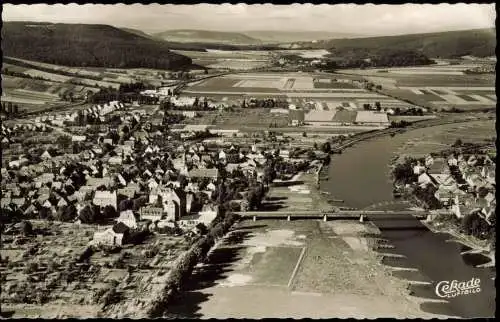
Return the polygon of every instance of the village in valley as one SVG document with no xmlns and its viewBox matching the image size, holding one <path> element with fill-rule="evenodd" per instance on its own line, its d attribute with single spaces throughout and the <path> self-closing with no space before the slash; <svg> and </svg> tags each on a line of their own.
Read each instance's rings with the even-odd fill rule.
<svg viewBox="0 0 500 322">
<path fill-rule="evenodd" d="M 59 23 L 56 6 L 40 5 L 55 22 L 40 22 L 37 6 L 6 5 L 2 39 L 3 50 L 0 142 L 1 146 L 0 297 L 2 318 L 288 318 L 473 317 L 494 314 L 496 230 L 496 157 L 495 28 L 468 25 L 461 30 L 403 30 L 400 23 L 387 24 L 387 34 L 345 34 L 334 31 L 288 30 L 291 20 L 272 30 L 237 30 L 246 22 L 276 21 L 257 5 L 151 5 L 109 6 L 88 4 L 88 13 L 113 12 L 113 16 L 131 17 L 131 27 L 159 19 L 156 32 L 121 27 L 106 19 L 105 24 Z M 403 12 L 399 6 L 352 6 L 355 15 L 335 6 L 295 5 L 282 6 L 306 20 L 325 14 L 327 24 L 363 13 Z M 436 290 L 445 281 L 467 281 L 480 278 L 480 290 L 468 295 L 441 296 Z M 223 12 L 240 20 L 223 31 L 212 30 Z M 207 18 L 206 30 L 182 29 L 176 25 L 200 20 L 194 16 Z M 424 8 L 407 4 L 412 10 L 432 13 L 433 4 Z M 477 13 L 494 12 L 491 5 L 477 6 Z M 178 16 L 184 19 L 166 29 L 170 19 Z M 269 4 L 269 12 L 280 16 L 279 7 Z M 76 3 L 66 9 L 84 12 Z M 136 15 L 145 21 L 133 24 Z M 464 5 L 469 13 L 475 5 Z"/>
<path fill-rule="evenodd" d="M 459 138 L 449 151 L 443 151 L 418 158 L 406 157 L 402 163 L 394 164 L 393 173 L 395 184 L 394 194 L 400 197 L 404 195 L 417 200 L 421 206 L 431 210 L 446 209 L 450 210 L 450 216 L 451 222 L 443 221 L 447 224 L 454 223 L 452 228 L 463 233 L 482 239 L 489 240 L 494 246 L 496 237 L 494 233 L 496 201 L 495 174 L 496 168 L 492 153 L 494 148 L 494 141 L 484 145 L 472 144 L 463 144 Z M 442 220 L 436 220 L 435 225 L 439 226 L 443 224 Z"/>
<path fill-rule="evenodd" d="M 167 273 L 173 260 L 209 228 L 223 207 L 227 211 L 242 211 L 259 208 L 273 179 L 289 180 L 302 172 L 317 172 L 318 166 L 325 161 L 325 152 L 314 148 L 301 149 L 278 143 L 265 147 L 256 147 L 257 138 L 242 137 L 243 144 L 228 144 L 222 136 L 243 136 L 235 131 L 218 133 L 205 126 L 188 125 L 177 128 L 173 123 L 177 117 L 164 107 L 183 99 L 167 97 L 166 102 L 156 106 L 124 103 L 116 101 L 94 105 L 85 110 L 71 113 L 52 113 L 47 116 L 38 116 L 26 123 L 2 127 L 3 166 L 2 171 L 2 216 L 23 219 L 2 233 L 2 265 L 12 273 L 2 274 L 4 280 L 2 301 L 43 305 L 70 304 L 103 305 L 109 310 L 110 292 L 121 286 L 127 289 L 123 294 L 147 294 L 149 288 L 139 291 L 154 275 Z M 84 288 L 67 299 L 63 294 L 79 287 Z M 93 274 L 81 274 L 83 267 Z M 26 277 L 31 284 L 30 288 L 25 287 Z M 95 284 L 95 291 L 88 288 Z"/>
</svg>

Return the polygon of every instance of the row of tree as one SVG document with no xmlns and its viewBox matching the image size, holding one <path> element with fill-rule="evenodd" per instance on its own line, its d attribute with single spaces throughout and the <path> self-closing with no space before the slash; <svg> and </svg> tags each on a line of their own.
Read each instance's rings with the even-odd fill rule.
<svg viewBox="0 0 500 322">
<path fill-rule="evenodd" d="M 20 111 L 19 110 L 19 106 L 16 104 L 15 103 L 2 101 L 1 104 L 1 113 L 3 113 L 9 116 L 14 116 L 19 115 Z"/>
<path fill-rule="evenodd" d="M 168 280 L 165 284 L 164 290 L 159 298 L 156 298 L 147 311 L 149 317 L 157 317 L 162 316 L 167 309 L 169 304 L 178 296 L 185 285 L 186 281 L 190 278 L 194 268 L 199 262 L 204 261 L 209 250 L 215 245 L 216 241 L 224 236 L 237 219 L 235 215 L 222 210 L 216 218 L 208 228 L 208 232 L 194 243 L 188 251 L 181 256 L 169 274 Z"/>
</svg>

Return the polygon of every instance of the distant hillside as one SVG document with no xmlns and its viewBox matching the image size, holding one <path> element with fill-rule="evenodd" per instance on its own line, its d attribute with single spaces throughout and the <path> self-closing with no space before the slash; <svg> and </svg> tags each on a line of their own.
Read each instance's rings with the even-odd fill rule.
<svg viewBox="0 0 500 322">
<path fill-rule="evenodd" d="M 153 36 L 147 33 L 137 29 L 129 28 L 125 28 L 123 27 L 119 29 L 121 29 L 124 31 L 146 38 L 147 38 L 155 40 L 160 40 L 160 39 Z"/>
<path fill-rule="evenodd" d="M 157 33 L 152 36 L 158 37 L 167 41 L 189 43 L 207 43 L 230 44 L 238 45 L 239 44 L 245 45 L 252 44 L 259 44 L 260 41 L 241 33 L 233 32 L 210 31 L 196 30 L 168 30 L 168 31 Z"/>
<path fill-rule="evenodd" d="M 167 43 L 148 38 L 107 25 L 67 24 L 37 23 L 31 22 L 4 22 L 1 33 L 3 54 L 7 56 L 68 66 L 126 68 L 182 69 L 191 65 L 192 60 L 185 56 L 171 52 Z"/>
<path fill-rule="evenodd" d="M 479 57 L 495 56 L 496 34 L 494 29 L 477 29 L 473 30 L 442 32 L 438 33 L 416 34 L 394 36 L 348 39 L 335 39 L 324 41 L 300 43 L 302 47 L 322 49 L 328 49 L 338 54 L 343 52 L 361 50 L 385 49 L 418 51 L 428 57 L 437 58 L 456 58 L 469 55 Z"/>
<path fill-rule="evenodd" d="M 244 34 L 253 38 L 261 40 L 262 42 L 271 43 L 284 43 L 293 42 L 310 41 L 330 39 L 341 38 L 353 38 L 360 37 L 359 35 L 353 34 L 331 32 L 313 31 L 273 31 L 264 30 L 260 31 L 248 31 L 244 32 Z"/>
</svg>

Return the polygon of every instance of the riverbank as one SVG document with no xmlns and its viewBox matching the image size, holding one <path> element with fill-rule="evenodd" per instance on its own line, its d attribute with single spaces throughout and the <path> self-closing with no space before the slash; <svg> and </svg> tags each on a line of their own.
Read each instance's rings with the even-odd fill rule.
<svg viewBox="0 0 500 322">
<path fill-rule="evenodd" d="M 185 290 L 179 298 L 169 306 L 170 317 L 208 318 L 332 318 L 376 318 L 383 317 L 406 318 L 410 317 L 431 318 L 451 317 L 447 314 L 422 311 L 420 305 L 424 300 L 410 296 L 407 283 L 391 275 L 393 271 L 380 263 L 380 255 L 372 250 L 375 244 L 374 239 L 365 236 L 377 234 L 377 229 L 373 225 L 349 221 L 324 222 L 317 220 L 260 220 L 239 222 L 212 253 L 204 264 L 197 267 Z"/>
<path fill-rule="evenodd" d="M 310 172 L 302 172 L 296 175 L 291 181 L 275 183 L 269 187 L 269 190 L 262 203 L 261 210 L 267 210 L 281 212 L 293 210 L 293 211 L 310 210 L 312 209 L 324 211 L 331 211 L 333 208 L 322 193 L 317 184 L 318 173 L 315 171 Z"/>
<path fill-rule="evenodd" d="M 374 219 L 369 223 L 374 223 L 381 232 L 383 237 L 391 247 L 383 251 L 402 256 L 397 258 L 384 259 L 384 264 L 405 269 L 397 275 L 408 280 L 425 283 L 411 288 L 418 297 L 429 299 L 437 299 L 434 289 L 439 281 L 453 280 L 466 281 L 476 277 L 481 279 L 481 293 L 451 299 L 448 304 L 424 304 L 423 309 L 444 308 L 461 317 L 484 317 L 494 315 L 495 272 L 494 268 L 476 268 L 477 264 L 491 265 L 487 259 L 477 254 L 462 254 L 472 249 L 447 232 L 430 229 L 410 215 L 397 220 L 386 218 Z M 416 143 L 426 143 L 425 147 L 421 146 L 422 153 L 429 153 L 434 150 L 439 151 L 442 146 L 426 144 L 430 140 L 436 140 L 451 146 L 458 138 L 495 136 L 494 120 L 470 121 L 409 130 L 395 136 L 384 136 L 357 143 L 339 155 L 333 155 L 328 172 L 328 181 L 321 182 L 322 189 L 345 201 L 344 205 L 360 209 L 364 209 L 382 205 L 393 210 L 406 209 L 412 206 L 393 198 L 393 181 L 390 175 L 392 161 L 406 152 L 413 152 Z"/>
</svg>

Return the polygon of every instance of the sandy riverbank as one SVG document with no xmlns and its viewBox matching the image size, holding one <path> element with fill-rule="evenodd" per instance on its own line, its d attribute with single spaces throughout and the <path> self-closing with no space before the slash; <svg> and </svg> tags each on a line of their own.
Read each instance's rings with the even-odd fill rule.
<svg viewBox="0 0 500 322">
<path fill-rule="evenodd" d="M 423 310 L 421 304 L 435 301 L 411 296 L 408 289 L 408 282 L 393 275 L 393 269 L 382 264 L 382 254 L 376 251 L 377 237 L 381 232 L 371 223 L 362 224 L 356 221 L 283 220 L 240 221 L 211 253 L 208 262 L 198 266 L 187 289 L 168 309 L 170 317 L 213 318 L 308 318 L 347 318 L 371 318 L 388 317 L 399 318 L 418 317 L 423 318 L 446 317 L 443 313 Z M 295 184 L 281 187 L 271 187 L 264 206 L 279 205 L 278 211 L 294 210 L 331 209 L 327 197 L 316 188 L 316 173 L 300 173 L 294 180 Z"/>
<path fill-rule="evenodd" d="M 170 315 L 197 318 L 262 318 L 266 317 L 287 318 L 328 318 L 337 317 L 370 318 L 387 317 L 402 318 L 415 317 L 428 318 L 445 316 L 431 312 L 424 312 L 419 304 L 430 301 L 409 296 L 406 282 L 393 276 L 391 269 L 381 264 L 380 255 L 372 250 L 374 241 L 362 236 L 376 233 L 375 227 L 350 221 L 325 222 L 316 220 L 281 221 L 277 220 L 258 220 L 257 222 L 247 221 L 240 222 L 211 255 L 208 262 L 197 268 L 187 289 L 169 309 Z"/>
</svg>

